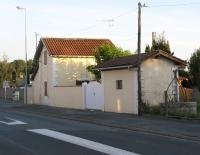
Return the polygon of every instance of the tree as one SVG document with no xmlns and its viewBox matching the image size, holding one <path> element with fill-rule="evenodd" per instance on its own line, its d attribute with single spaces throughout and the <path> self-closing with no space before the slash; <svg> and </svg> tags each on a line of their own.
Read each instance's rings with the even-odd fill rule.
<svg viewBox="0 0 200 155">
<path fill-rule="evenodd" d="M 32 74 L 33 70 L 33 60 L 31 59 L 27 61 L 28 74 L 27 79 L 28 84 L 30 84 L 30 74 Z"/>
<path fill-rule="evenodd" d="M 168 53 L 172 54 L 170 48 L 169 41 L 166 40 L 164 34 L 163 32 L 163 34 L 158 36 L 153 39 L 152 43 L 152 47 L 151 48 L 148 44 L 145 49 L 146 54 L 148 52 L 152 52 L 156 51 L 161 50 Z"/>
<path fill-rule="evenodd" d="M 182 83 L 181 83 L 184 88 L 192 88 L 192 83 L 189 71 L 183 70 L 179 70 L 179 77 L 183 77 L 187 79 L 188 80 L 183 80 Z"/>
<path fill-rule="evenodd" d="M 193 84 L 193 85 L 198 86 L 198 87 L 200 91 L 200 48 L 197 50 L 195 50 L 197 51 L 193 53 L 189 61 L 189 72 L 191 76 Z"/>
<path fill-rule="evenodd" d="M 11 85 L 15 85 L 17 86 L 23 83 L 23 81 L 22 74 L 24 78 L 25 72 L 25 61 L 20 59 L 19 60 L 15 60 L 11 62 L 9 62 L 8 56 L 4 54 L 0 60 L 0 87 L 1 87 L 4 80 L 8 80 L 9 81 Z M 33 60 L 29 60 L 27 63 L 28 69 L 28 73 L 31 74 L 33 66 Z"/>
<path fill-rule="evenodd" d="M 0 62 L 0 86 L 2 86 L 4 80 L 6 80 L 10 81 L 11 79 L 11 75 L 12 71 L 11 73 L 12 67 L 13 66 L 9 64 L 8 60 L 9 60 L 7 55 L 4 54 L 1 59 Z"/>
<path fill-rule="evenodd" d="M 151 52 L 151 48 L 150 45 L 146 45 L 145 52 L 146 53 L 147 53 Z"/>
<path fill-rule="evenodd" d="M 19 60 L 15 60 L 12 62 L 11 63 L 14 67 L 17 74 L 18 79 L 22 73 L 23 75 L 25 72 L 25 61 L 20 59 Z"/>
<path fill-rule="evenodd" d="M 98 65 L 99 65 L 109 60 L 115 59 L 116 58 L 125 56 L 130 55 L 131 55 L 131 52 L 128 50 L 123 50 L 122 48 L 114 46 L 103 45 L 101 46 L 97 49 L 96 48 L 95 55 L 95 60 L 97 64 Z M 100 79 L 101 78 L 100 73 L 99 71 L 94 70 L 92 69 L 96 66 L 89 66 L 88 65 L 87 70 L 95 75 L 96 79 Z"/>
</svg>

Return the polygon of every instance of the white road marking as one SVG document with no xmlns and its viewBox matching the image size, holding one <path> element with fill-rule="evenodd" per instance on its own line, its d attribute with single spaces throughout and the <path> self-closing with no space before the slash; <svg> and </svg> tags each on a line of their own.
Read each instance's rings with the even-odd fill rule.
<svg viewBox="0 0 200 155">
<path fill-rule="evenodd" d="M 20 125 L 27 124 L 27 123 L 17 120 L 7 117 L 4 117 L 7 119 L 13 121 L 11 122 L 0 121 L 0 123 L 2 123 L 8 125 Z"/>
<path fill-rule="evenodd" d="M 28 131 L 39 134 L 53 138 L 66 142 L 77 145 L 90 149 L 107 154 L 112 155 L 140 155 L 138 154 L 124 150 L 120 149 L 110 146 L 96 142 L 81 138 L 73 136 L 58 132 L 52 130 L 44 129 L 31 129 L 33 130 L 28 130 Z"/>
</svg>

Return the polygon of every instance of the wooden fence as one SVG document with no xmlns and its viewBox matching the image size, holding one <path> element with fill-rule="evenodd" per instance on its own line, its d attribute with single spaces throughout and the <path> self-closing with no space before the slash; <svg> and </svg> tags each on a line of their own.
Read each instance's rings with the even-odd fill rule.
<svg viewBox="0 0 200 155">
<path fill-rule="evenodd" d="M 179 97 L 181 102 L 188 102 L 192 101 L 193 97 L 193 90 L 188 88 L 185 88 L 181 86 L 179 86 Z"/>
</svg>

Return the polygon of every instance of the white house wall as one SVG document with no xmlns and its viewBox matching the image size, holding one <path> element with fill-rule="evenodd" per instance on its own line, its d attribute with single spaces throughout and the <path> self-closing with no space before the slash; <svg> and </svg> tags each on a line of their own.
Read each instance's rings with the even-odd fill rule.
<svg viewBox="0 0 200 155">
<path fill-rule="evenodd" d="M 33 94 L 33 103 L 38 104 L 48 105 L 52 105 L 53 104 L 52 101 L 51 96 L 52 98 L 52 57 L 50 57 L 47 53 L 47 65 L 44 64 L 44 51 L 48 50 L 44 47 L 42 50 L 39 60 L 39 68 L 34 80 L 32 84 L 32 88 L 34 93 Z M 45 80 L 47 83 L 47 96 L 44 95 L 44 84 Z"/>
<path fill-rule="evenodd" d="M 39 60 L 39 68 L 34 80 L 32 84 L 32 97 L 32 103 L 37 104 L 47 105 L 59 107 L 63 107 L 81 109 L 85 108 L 82 95 L 82 90 L 81 86 L 76 86 L 76 79 L 87 78 L 91 80 L 94 79 L 94 76 L 87 72 L 86 67 L 90 65 L 94 65 L 95 63 L 95 59 L 90 57 L 86 58 L 56 58 L 52 57 L 47 54 L 47 65 L 44 65 L 44 51 L 47 49 L 44 47 L 41 53 Z M 47 83 L 47 96 L 45 96 L 45 91 L 44 84 L 45 80 Z"/>
<path fill-rule="evenodd" d="M 34 96 L 29 98 L 32 98 L 33 102 L 32 103 L 36 104 L 40 104 L 41 103 L 40 100 L 40 90 L 38 86 L 40 85 L 39 76 L 40 76 L 39 73 L 39 71 L 37 75 L 36 75 L 34 80 L 32 84 L 32 90 L 33 94 L 31 95 Z M 30 93 L 29 93 L 30 95 L 32 94 Z"/>
<path fill-rule="evenodd" d="M 124 69 L 122 70 L 102 71 L 102 81 L 104 89 L 104 97 L 105 111 L 123 113 L 129 113 L 138 114 L 138 103 L 137 94 L 138 90 L 137 81 L 137 71 L 132 69 L 131 70 L 127 69 Z M 120 89 L 116 89 L 116 80 L 122 80 L 123 82 L 123 87 L 120 91 Z"/>
<path fill-rule="evenodd" d="M 52 92 L 53 93 L 52 100 L 53 103 L 52 106 L 60 107 L 64 107 L 76 109 L 83 109 L 85 108 L 82 91 L 82 87 L 80 86 L 78 87 L 53 87 Z"/>
<path fill-rule="evenodd" d="M 90 80 L 94 80 L 94 75 L 93 75 L 86 70 L 87 66 L 93 65 L 95 64 L 95 60 L 94 57 L 89 57 L 73 58 L 69 57 L 71 58 L 53 58 L 53 85 L 56 86 L 76 86 L 76 80 L 86 79 Z"/>
<path fill-rule="evenodd" d="M 142 63 L 141 68 L 141 74 L 142 92 L 142 96 L 143 102 L 147 103 L 154 106 L 154 105 L 158 105 L 162 102 L 164 102 L 164 93 L 172 80 L 174 76 L 172 69 L 177 66 L 174 64 L 175 63 L 164 58 L 159 58 L 157 59 L 148 59 Z M 172 87 L 170 87 L 170 92 L 172 89 Z"/>
</svg>

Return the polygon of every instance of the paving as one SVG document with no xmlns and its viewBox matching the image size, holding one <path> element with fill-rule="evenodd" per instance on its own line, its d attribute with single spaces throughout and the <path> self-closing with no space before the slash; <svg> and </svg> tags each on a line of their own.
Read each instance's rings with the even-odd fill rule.
<svg viewBox="0 0 200 155">
<path fill-rule="evenodd" d="M 13 106 L 13 104 L 7 104 L 8 107 L 11 106 L 12 111 L 18 111 L 23 112 L 36 113 L 55 117 L 84 122 L 116 128 L 125 129 L 132 131 L 136 131 L 146 133 L 154 134 L 163 136 L 195 141 L 200 143 L 200 121 L 172 119 L 163 117 L 155 116 L 143 116 L 139 117 L 134 115 L 128 114 L 122 114 L 116 113 L 104 112 L 93 110 L 79 110 L 63 108 L 59 108 L 40 105 L 31 105 L 17 104 Z"/>
<path fill-rule="evenodd" d="M 95 155 L 104 154 L 123 155 L 127 154 L 148 155 L 175 155 L 179 154 L 184 155 L 199 155 L 200 149 L 200 142 L 197 138 L 197 131 L 192 138 L 192 132 L 199 129 L 199 123 L 195 122 L 175 120 L 148 116 L 139 117 L 127 114 L 119 114 L 87 110 L 78 110 L 35 105 L 29 105 L 9 103 L 2 103 L 0 106 L 0 154 L 13 155 L 13 154 L 20 155 L 47 155 L 52 155 L 56 154 L 63 155 L 67 154 L 80 155 Z M 181 137 L 177 138 L 177 134 L 170 135 L 172 130 L 176 131 L 181 130 L 184 134 L 180 134 Z M 184 136 L 187 128 L 189 131 L 189 135 Z"/>
</svg>

